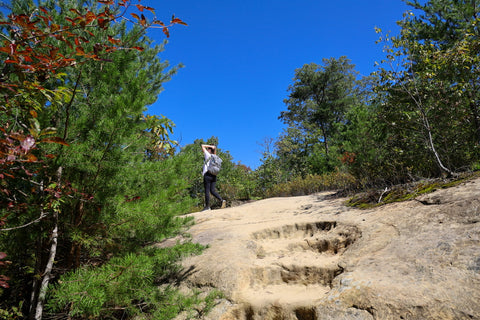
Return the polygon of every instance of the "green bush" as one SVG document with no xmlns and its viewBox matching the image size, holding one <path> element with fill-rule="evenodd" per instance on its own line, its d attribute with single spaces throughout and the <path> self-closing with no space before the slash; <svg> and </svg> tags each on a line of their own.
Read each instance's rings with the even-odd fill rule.
<svg viewBox="0 0 480 320">
<path fill-rule="evenodd" d="M 357 190 L 359 183 L 351 174 L 337 171 L 320 175 L 308 175 L 304 178 L 298 177 L 288 182 L 277 184 L 268 189 L 266 193 L 266 197 L 289 196 L 296 196 L 312 194 L 318 192 L 330 190 Z"/>
<path fill-rule="evenodd" d="M 154 248 L 147 248 L 138 253 L 131 253 L 121 257 L 112 258 L 108 263 L 98 267 L 84 267 L 64 275 L 50 295 L 47 307 L 49 311 L 57 313 L 64 312 L 70 317 L 81 319 L 97 318 L 104 319 L 120 314 L 122 318 L 130 318 L 135 315 L 143 314 L 148 315 L 157 314 L 156 319 L 170 319 L 179 313 L 190 308 L 195 304 L 200 304 L 204 300 L 193 297 L 197 294 L 187 295 L 182 295 L 170 286 L 160 287 L 161 283 L 167 283 L 179 271 L 178 260 L 187 255 L 200 253 L 203 247 L 197 244 L 187 243 L 175 247 L 162 249 Z"/>
</svg>

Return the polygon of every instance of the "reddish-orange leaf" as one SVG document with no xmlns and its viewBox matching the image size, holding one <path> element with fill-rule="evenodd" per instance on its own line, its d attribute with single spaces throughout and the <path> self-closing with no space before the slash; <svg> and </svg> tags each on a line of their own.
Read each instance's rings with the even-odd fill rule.
<svg viewBox="0 0 480 320">
<path fill-rule="evenodd" d="M 174 18 L 171 22 L 173 24 L 179 24 L 187 26 L 187 23 L 183 22 L 182 20 L 178 18 Z"/>
<path fill-rule="evenodd" d="M 38 158 L 34 155 L 30 153 L 28 154 L 27 155 L 28 162 L 34 162 L 38 161 Z"/>
<path fill-rule="evenodd" d="M 151 7 L 145 7 L 146 10 L 148 10 L 154 14 L 155 14 L 155 9 Z"/>
<path fill-rule="evenodd" d="M 53 48 L 55 49 L 51 49 L 50 54 L 50 58 L 55 59 L 57 56 L 57 54 L 59 50 L 58 48 Z"/>
<path fill-rule="evenodd" d="M 81 15 L 81 14 L 77 9 L 71 8 L 70 11 L 76 13 L 77 15 Z"/>
<path fill-rule="evenodd" d="M 135 46 L 131 48 L 138 50 L 139 51 L 144 51 L 144 48 L 143 47 Z"/>
<path fill-rule="evenodd" d="M 86 15 L 86 23 L 88 24 L 92 22 L 92 21 L 96 19 L 96 16 L 93 12 L 89 11 L 88 11 Z"/>
<path fill-rule="evenodd" d="M 110 36 L 108 36 L 108 41 L 112 43 L 113 44 L 117 45 L 121 43 L 122 42 L 118 39 L 116 39 Z"/>
<path fill-rule="evenodd" d="M 40 142 L 52 143 L 56 143 L 67 146 L 70 146 L 65 140 L 59 137 L 49 137 L 51 138 L 46 138 L 41 140 Z"/>
<path fill-rule="evenodd" d="M 99 3 L 106 5 L 113 5 L 114 3 L 114 1 L 108 0 L 98 0 Z"/>
<path fill-rule="evenodd" d="M 135 13 L 131 13 L 132 16 L 138 20 L 140 20 L 140 17 Z"/>
<path fill-rule="evenodd" d="M 3 174 L 8 177 L 13 179 L 16 177 L 8 173 L 4 172 Z"/>
<path fill-rule="evenodd" d="M 101 28 L 105 29 L 107 25 L 107 23 L 110 21 L 107 19 L 99 18 L 98 20 L 98 24 Z"/>
<path fill-rule="evenodd" d="M 165 25 L 162 21 L 158 20 L 154 20 L 152 23 L 156 25 L 165 26 Z"/>
<path fill-rule="evenodd" d="M 34 110 L 30 110 L 30 115 L 31 113 L 32 117 L 37 118 L 38 115 L 36 111 Z"/>
<path fill-rule="evenodd" d="M 77 46 L 76 49 L 76 54 L 79 55 L 85 55 L 85 53 L 82 47 Z"/>
<path fill-rule="evenodd" d="M 162 30 L 164 34 L 165 34 L 168 39 L 169 36 L 169 31 L 167 27 L 164 27 Z"/>
<path fill-rule="evenodd" d="M 142 26 L 146 25 L 146 19 L 144 15 L 142 13 L 141 15 L 141 19 L 140 23 Z"/>
</svg>

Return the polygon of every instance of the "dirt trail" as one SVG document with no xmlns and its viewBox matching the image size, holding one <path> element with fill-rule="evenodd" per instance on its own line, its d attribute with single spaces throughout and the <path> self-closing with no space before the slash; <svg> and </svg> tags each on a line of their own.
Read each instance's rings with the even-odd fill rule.
<svg viewBox="0 0 480 320">
<path fill-rule="evenodd" d="M 367 210 L 352 209 L 344 205 L 346 199 L 333 199 L 326 193 L 297 197 L 268 199 L 232 208 L 194 213 L 196 224 L 189 231 L 194 241 L 209 246 L 202 255 L 188 258 L 183 261 L 182 285 L 207 291 L 216 288 L 224 292 L 225 296 L 210 314 L 201 318 L 213 320 L 267 320 L 271 319 L 300 320 L 329 319 L 480 319 L 480 178 L 452 188 L 439 190 L 420 199 Z"/>
</svg>

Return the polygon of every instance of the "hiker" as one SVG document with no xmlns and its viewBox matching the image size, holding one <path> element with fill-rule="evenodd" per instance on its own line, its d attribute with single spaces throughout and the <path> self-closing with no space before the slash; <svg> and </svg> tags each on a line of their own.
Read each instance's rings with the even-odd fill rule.
<svg viewBox="0 0 480 320">
<path fill-rule="evenodd" d="M 201 145 L 204 155 L 205 159 L 202 172 L 203 176 L 204 187 L 205 193 L 205 206 L 202 211 L 210 210 L 210 193 L 218 199 L 221 203 L 221 208 L 226 208 L 226 201 L 216 192 L 215 186 L 217 179 L 216 173 L 217 174 L 221 164 L 221 160 L 216 154 L 216 146 L 212 145 L 205 145 Z M 216 168 L 214 163 L 211 162 L 217 160 L 218 164 Z"/>
</svg>

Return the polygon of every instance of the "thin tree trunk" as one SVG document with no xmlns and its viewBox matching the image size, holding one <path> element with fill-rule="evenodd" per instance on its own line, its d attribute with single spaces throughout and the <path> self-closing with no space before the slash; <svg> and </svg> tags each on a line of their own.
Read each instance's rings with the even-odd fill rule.
<svg viewBox="0 0 480 320">
<path fill-rule="evenodd" d="M 417 108 L 421 115 L 423 124 L 427 132 L 428 136 L 428 140 L 429 146 L 434 154 L 437 163 L 442 170 L 448 173 L 448 175 L 453 176 L 455 175 L 451 170 L 444 166 L 436 149 L 433 139 L 431 127 L 428 118 L 426 111 L 417 87 L 418 86 L 414 85 L 415 93 L 414 93 L 406 87 L 403 82 L 401 85 L 414 102 Z M 416 79 L 412 71 L 411 78 Z M 413 69 L 411 65 L 411 70 Z"/>
<path fill-rule="evenodd" d="M 41 320 L 42 318 L 44 305 L 48 287 L 49 281 L 53 278 L 52 274 L 53 266 L 55 259 L 57 250 L 58 242 L 58 225 L 59 221 L 58 216 L 58 210 L 54 209 L 53 212 L 54 227 L 51 233 L 51 243 L 50 247 L 48 260 L 46 264 L 42 279 L 36 300 L 35 312 L 34 317 L 35 320 Z M 63 167 L 60 166 L 57 170 L 57 178 L 58 184 L 60 187 L 61 182 Z"/>
<path fill-rule="evenodd" d="M 441 169 L 448 173 L 451 176 L 455 175 L 454 174 L 451 170 L 444 166 L 443 163 L 440 158 L 438 152 L 437 152 L 434 144 L 432 135 L 429 122 L 427 117 L 422 112 L 423 122 L 428 134 L 428 138 L 430 146 L 431 149 L 435 156 L 437 163 Z"/>
<path fill-rule="evenodd" d="M 48 262 L 47 263 L 39 290 L 37 302 L 35 310 L 35 315 L 34 320 L 41 320 L 42 318 L 43 311 L 47 290 L 49 282 L 52 277 L 52 271 L 57 249 L 58 239 L 58 212 L 54 211 L 53 218 L 54 216 L 55 224 L 51 236 L 51 244 Z"/>
</svg>

